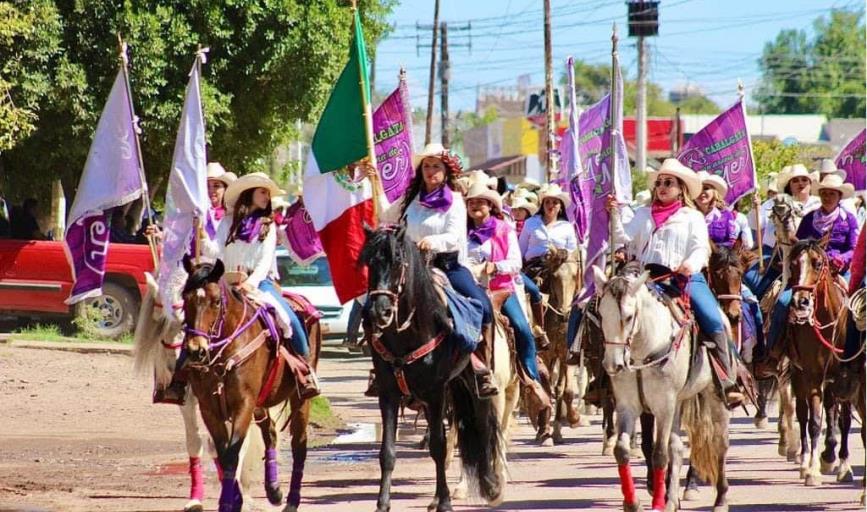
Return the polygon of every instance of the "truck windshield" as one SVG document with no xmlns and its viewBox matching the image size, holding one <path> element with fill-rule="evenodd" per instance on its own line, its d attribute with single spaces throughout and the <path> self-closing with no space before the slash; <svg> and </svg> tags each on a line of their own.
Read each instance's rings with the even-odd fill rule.
<svg viewBox="0 0 867 512">
<path fill-rule="evenodd" d="M 328 286 L 332 285 L 332 279 L 329 270 L 326 258 L 318 258 L 308 265 L 299 265 L 292 260 L 288 255 L 284 256 L 278 255 L 277 262 L 279 277 L 281 287 L 310 286 Z"/>
</svg>

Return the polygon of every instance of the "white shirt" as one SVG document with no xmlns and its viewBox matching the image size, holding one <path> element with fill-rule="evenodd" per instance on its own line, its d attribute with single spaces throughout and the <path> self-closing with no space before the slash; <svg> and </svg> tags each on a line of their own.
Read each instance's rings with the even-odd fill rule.
<svg viewBox="0 0 867 512">
<path fill-rule="evenodd" d="M 773 247 L 776 243 L 775 230 L 775 226 L 770 220 L 770 215 L 774 202 L 773 197 L 763 202 L 760 206 L 760 214 L 762 229 L 762 244 L 769 247 Z M 753 215 L 748 216 L 749 228 L 754 231 L 758 232 L 755 216 Z"/>
<path fill-rule="evenodd" d="M 614 230 L 615 243 L 619 246 L 625 244 L 629 255 L 635 257 L 642 265 L 651 264 L 660 264 L 674 270 L 685 264 L 690 274 L 701 271 L 707 264 L 710 253 L 708 230 L 703 214 L 697 210 L 685 206 L 676 212 L 660 227 L 655 230 L 650 207 L 642 207 L 637 210 L 633 219 L 624 226 L 619 215 L 615 215 Z"/>
<path fill-rule="evenodd" d="M 562 220 L 555 220 L 552 224 L 545 226 L 541 215 L 534 215 L 526 220 L 519 239 L 519 245 L 525 261 L 547 254 L 549 248 L 564 249 L 571 252 L 578 248 L 577 237 L 573 226 L 570 222 Z"/>
<path fill-rule="evenodd" d="M 513 276 L 518 276 L 522 268 L 521 252 L 519 247 L 518 238 L 514 229 L 510 229 L 508 235 L 508 250 L 506 258 L 498 262 L 494 263 L 498 274 L 505 274 Z M 489 261 L 491 257 L 492 243 L 490 238 L 480 245 L 470 237 L 468 244 L 468 259 L 471 264 L 476 265 Z"/>
<path fill-rule="evenodd" d="M 735 223 L 739 230 L 738 238 L 742 241 L 742 247 L 745 249 L 750 250 L 754 249 L 755 245 L 754 238 L 750 229 L 748 218 L 745 214 L 736 211 Z"/>
<path fill-rule="evenodd" d="M 245 282 L 257 289 L 261 281 L 269 277 L 273 269 L 276 269 L 276 250 L 277 238 L 275 226 L 271 222 L 265 239 L 260 242 L 257 236 L 250 242 L 235 239 L 231 244 L 226 245 L 231 222 L 221 222 L 214 241 L 207 240 L 203 241 L 203 252 L 206 257 L 222 259 L 226 272 L 233 272 L 238 271 L 246 273 L 248 277 Z"/>
<path fill-rule="evenodd" d="M 431 250 L 435 253 L 458 252 L 458 262 L 465 265 L 467 258 L 467 211 L 462 195 L 458 192 L 452 192 L 452 203 L 446 213 L 422 206 L 417 195 L 406 209 L 406 236 L 415 243 L 426 239 L 431 245 Z M 404 200 L 403 196 L 390 205 L 384 197 L 380 195 L 380 200 L 385 207 L 381 217 L 383 222 L 395 224 L 400 222 L 400 212 Z"/>
</svg>

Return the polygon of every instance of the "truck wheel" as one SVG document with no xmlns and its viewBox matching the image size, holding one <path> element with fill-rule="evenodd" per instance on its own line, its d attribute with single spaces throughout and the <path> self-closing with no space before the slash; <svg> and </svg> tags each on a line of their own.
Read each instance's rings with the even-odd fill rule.
<svg viewBox="0 0 867 512">
<path fill-rule="evenodd" d="M 115 339 L 133 331 L 135 324 L 135 316 L 138 310 L 136 297 L 126 288 L 116 283 L 106 282 L 103 286 L 103 294 L 97 297 L 80 302 L 76 308 L 76 316 L 79 322 L 88 322 L 87 326 L 81 328 L 85 333 L 89 332 L 99 337 Z"/>
</svg>

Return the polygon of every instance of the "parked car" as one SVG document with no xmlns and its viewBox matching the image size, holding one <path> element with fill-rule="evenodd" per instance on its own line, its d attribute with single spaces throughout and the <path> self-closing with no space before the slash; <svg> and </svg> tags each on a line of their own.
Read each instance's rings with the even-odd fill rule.
<svg viewBox="0 0 867 512">
<path fill-rule="evenodd" d="M 308 265 L 300 265 L 295 262 L 284 249 L 277 249 L 277 263 L 281 287 L 304 296 L 322 313 L 321 323 L 324 335 L 328 337 L 342 337 L 346 334 L 349 315 L 351 308 L 351 302 L 344 305 L 340 303 L 335 292 L 326 257 L 321 257 L 315 260 Z"/>
<path fill-rule="evenodd" d="M 93 328 L 101 337 L 116 338 L 133 331 L 142 298 L 147 290 L 144 272 L 153 272 L 153 260 L 148 246 L 112 243 L 109 247 L 102 295 L 70 306 L 63 302 L 69 297 L 73 285 L 71 268 L 61 241 L 45 241 L 0 239 L 0 316 L 17 318 L 70 320 L 75 317 L 83 315 L 86 307 L 94 306 L 99 314 L 86 316 L 94 322 Z"/>
</svg>

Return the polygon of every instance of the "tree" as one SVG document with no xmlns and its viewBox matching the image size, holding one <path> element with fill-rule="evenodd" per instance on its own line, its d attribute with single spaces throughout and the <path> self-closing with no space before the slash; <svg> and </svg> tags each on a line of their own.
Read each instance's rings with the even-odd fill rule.
<svg viewBox="0 0 867 512">
<path fill-rule="evenodd" d="M 203 70 L 203 98 L 209 145 L 209 159 L 221 161 L 229 170 L 241 173 L 266 169 L 274 149 L 294 137 L 294 120 L 314 121 L 346 59 L 350 39 L 351 13 L 346 0 L 251 0 L 247 1 L 203 0 L 127 0 L 120 2 L 78 0 L 74 2 L 39 2 L 48 6 L 53 3 L 63 29 L 58 52 L 46 57 L 52 86 L 39 100 L 33 134 L 0 156 L 0 164 L 19 195 L 38 195 L 47 179 L 61 177 L 68 197 L 72 197 L 90 144 L 95 125 L 117 69 L 117 33 L 122 34 L 129 45 L 131 86 L 137 114 L 141 119 L 143 157 L 153 193 L 168 175 L 186 82 L 197 44 L 211 48 Z M 372 49 L 388 28 L 384 21 L 394 0 L 367 0 L 360 5 L 368 48 Z"/>
<path fill-rule="evenodd" d="M 720 113 L 721 111 L 720 107 L 706 96 L 693 94 L 689 96 L 682 101 L 675 103 L 675 107 L 680 107 L 682 114 L 711 114 L 715 115 Z"/>
<path fill-rule="evenodd" d="M 763 112 L 787 114 L 810 113 L 821 113 L 831 117 L 863 117 L 866 105 L 864 91 L 865 72 L 864 17 L 862 10 L 852 11 L 835 9 L 831 11 L 830 18 L 820 17 L 813 22 L 814 36 L 810 40 L 805 30 L 785 30 L 780 32 L 774 41 L 766 44 L 758 65 L 762 71 L 762 82 L 755 95 Z"/>
</svg>

